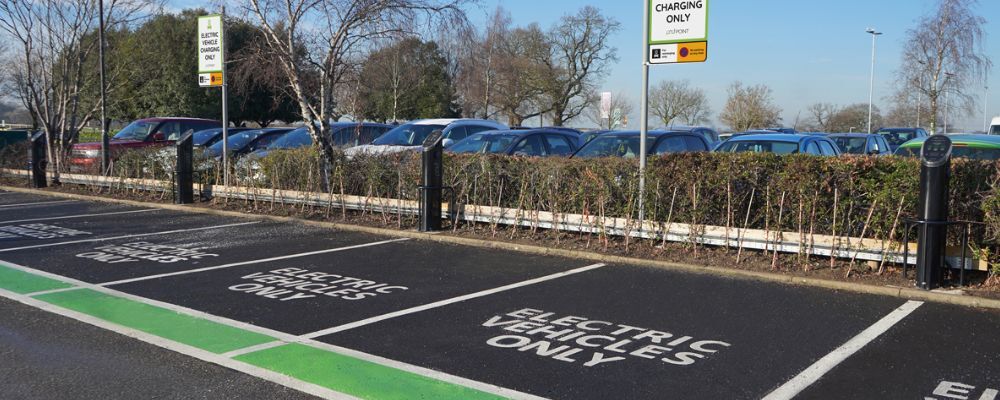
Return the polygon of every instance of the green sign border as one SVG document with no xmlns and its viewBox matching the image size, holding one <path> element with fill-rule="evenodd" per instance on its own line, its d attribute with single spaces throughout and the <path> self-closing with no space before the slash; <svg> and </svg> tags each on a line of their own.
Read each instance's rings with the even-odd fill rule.
<svg viewBox="0 0 1000 400">
<path fill-rule="evenodd" d="M 200 48 L 200 35 L 201 33 L 200 28 L 201 24 L 200 23 L 202 19 L 215 18 L 219 18 L 220 24 L 224 23 L 222 14 L 208 14 L 210 15 L 198 16 L 198 25 L 196 41 L 196 49 Z M 220 25 L 220 44 L 222 49 L 221 54 L 222 62 L 219 64 L 224 65 L 226 56 L 225 47 L 225 42 L 224 25 Z M 220 73 L 224 72 L 223 69 L 213 70 L 201 70 L 199 65 L 198 74 L 216 73 Z M 200 57 L 200 52 L 198 56 Z"/>
<path fill-rule="evenodd" d="M 652 29 L 653 7 L 654 0 L 647 0 L 647 29 L 646 46 L 648 47 L 654 45 L 679 43 L 698 42 L 707 42 L 709 30 L 708 31 L 709 11 L 709 0 L 703 0 L 705 11 L 705 35 L 701 38 L 693 38 L 682 40 L 656 41 L 657 42 L 652 41 Z"/>
</svg>

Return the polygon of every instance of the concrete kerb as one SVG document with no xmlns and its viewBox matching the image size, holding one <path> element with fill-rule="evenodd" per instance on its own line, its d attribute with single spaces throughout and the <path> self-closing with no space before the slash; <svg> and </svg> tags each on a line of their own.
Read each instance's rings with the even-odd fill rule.
<svg viewBox="0 0 1000 400">
<path fill-rule="evenodd" d="M 915 289 L 887 286 L 878 286 L 772 273 L 635 258 L 580 251 L 452 236 L 446 234 L 396 230 L 322 221 L 316 221 L 294 217 L 253 214 L 201 207 L 147 202 L 23 188 L 0 185 L 0 190 L 24 193 L 45 195 L 53 197 L 119 204 L 141 207 L 151 207 L 176 211 L 250 219 L 297 223 L 330 229 L 394 237 L 409 238 L 434 242 L 519 252 L 532 254 L 557 256 L 611 264 L 628 264 L 705 275 L 762 281 L 819 288 L 838 291 L 893 297 L 908 300 L 917 300 L 968 307 L 1000 310 L 1000 300 L 923 291 Z"/>
</svg>

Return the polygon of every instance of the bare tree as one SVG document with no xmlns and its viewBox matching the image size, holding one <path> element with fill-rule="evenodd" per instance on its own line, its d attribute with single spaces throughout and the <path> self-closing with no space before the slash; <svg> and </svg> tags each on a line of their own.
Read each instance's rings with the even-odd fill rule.
<svg viewBox="0 0 1000 400">
<path fill-rule="evenodd" d="M 832 116 L 839 111 L 838 107 L 830 103 L 814 103 L 807 108 L 807 111 L 812 119 L 809 123 L 814 130 L 822 132 L 831 132 L 830 124 Z"/>
<path fill-rule="evenodd" d="M 744 131 L 754 128 L 763 128 L 776 125 L 781 121 L 780 115 L 781 109 L 774 105 L 771 96 L 772 90 L 766 85 L 745 86 L 737 81 L 730 85 L 728 92 L 728 99 L 719 117 L 721 121 L 735 131 Z"/>
<path fill-rule="evenodd" d="M 947 96 L 950 103 L 958 104 L 962 110 L 970 110 L 975 107 L 976 97 L 968 92 L 971 85 L 982 81 L 992 67 L 992 63 L 984 48 L 986 19 L 972 11 L 978 2 L 974 0 L 940 0 L 935 11 L 920 20 L 915 28 L 908 31 L 900 69 L 897 73 L 902 86 L 922 93 L 929 103 L 930 130 L 936 133 L 938 119 L 942 113 L 940 105 L 942 96 Z"/>
<path fill-rule="evenodd" d="M 692 87 L 688 81 L 662 81 L 651 90 L 649 99 L 650 111 L 661 120 L 663 126 L 670 126 L 675 124 L 680 120 L 687 124 L 694 125 L 706 122 L 711 112 L 707 97 L 702 89 Z"/>
<path fill-rule="evenodd" d="M 505 61 L 509 61 L 510 56 L 523 57 L 523 54 L 505 54 L 505 45 L 511 38 L 511 18 L 509 13 L 499 5 L 489 17 L 489 21 L 481 34 L 472 27 L 467 27 L 457 32 L 452 41 L 453 46 L 442 46 L 451 57 L 455 59 L 456 66 L 454 71 L 456 91 L 459 103 L 465 116 L 479 118 L 494 118 L 500 111 L 496 105 L 498 73 Z"/>
<path fill-rule="evenodd" d="M 548 40 L 551 45 L 551 52 L 538 61 L 545 66 L 547 75 L 544 88 L 547 105 L 541 112 L 552 114 L 552 125 L 559 126 L 583 113 L 590 103 L 593 93 L 600 81 L 607 73 L 608 67 L 617 60 L 617 49 L 611 45 L 611 36 L 620 30 L 621 24 L 613 18 L 605 17 L 599 9 L 591 6 L 584 6 L 576 14 L 564 16 L 558 24 L 549 31 Z"/>
<path fill-rule="evenodd" d="M 417 21 L 464 20 L 466 15 L 460 8 L 467 0 L 248 0 L 247 11 L 258 19 L 269 45 L 287 80 L 288 86 L 295 95 L 313 142 L 321 148 L 329 161 L 334 155 L 329 133 L 331 120 L 336 108 L 334 90 L 352 90 L 341 87 L 345 76 L 351 69 L 351 59 L 366 51 L 379 39 L 417 34 Z M 306 77 L 312 70 L 316 77 L 315 88 L 306 87 Z M 304 42 L 306 50 L 304 54 L 297 51 L 299 44 Z"/>
<path fill-rule="evenodd" d="M 551 48 L 544 33 L 535 23 L 527 27 L 514 29 L 498 44 L 499 48 L 497 53 L 499 58 L 495 64 L 495 78 L 492 82 L 494 95 L 491 102 L 507 119 L 509 126 L 520 126 L 527 119 L 539 116 L 545 109 L 543 105 L 548 68 L 536 61 L 550 53 Z"/>
<path fill-rule="evenodd" d="M 627 126 L 628 117 L 634 112 L 634 105 L 630 99 L 622 92 L 612 93 L 609 106 L 609 114 L 607 118 L 603 117 L 602 108 L 602 100 L 597 96 L 593 96 L 595 99 L 588 108 L 586 115 L 589 120 L 604 129 L 617 129 Z"/>
<path fill-rule="evenodd" d="M 868 103 L 857 103 L 842 108 L 830 115 L 827 124 L 827 132 L 855 132 L 867 130 L 868 107 Z M 872 123 L 874 127 L 880 127 L 883 122 L 880 110 L 877 106 L 873 106 L 872 111 Z"/>
<path fill-rule="evenodd" d="M 100 106 L 96 101 L 85 102 L 81 95 L 85 88 L 96 84 L 97 74 L 89 68 L 88 60 L 93 61 L 99 48 L 97 31 L 99 16 L 97 0 L 20 0 L 16 1 L 0 1 L 0 31 L 5 32 L 16 49 L 17 60 L 13 67 L 13 81 L 20 99 L 44 133 L 49 144 L 48 157 L 58 177 L 65 151 L 77 140 L 79 130 L 91 120 Z M 105 4 L 105 19 L 108 30 L 124 28 L 146 15 L 157 4 L 150 0 L 107 0 Z"/>
</svg>

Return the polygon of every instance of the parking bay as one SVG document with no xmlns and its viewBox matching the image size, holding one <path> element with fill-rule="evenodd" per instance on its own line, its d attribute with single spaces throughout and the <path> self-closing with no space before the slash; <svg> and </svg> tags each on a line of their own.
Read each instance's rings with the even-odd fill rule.
<svg viewBox="0 0 1000 400">
<path fill-rule="evenodd" d="M 136 279 L 109 288 L 292 334 L 469 379 L 547 398 L 757 398 L 766 395 L 903 304 L 903 300 L 619 265 L 577 272 L 590 262 L 413 240 L 395 241 L 391 238 L 282 223 L 262 222 L 161 211 L 138 217 L 102 216 L 50 221 L 54 225 L 77 229 L 86 226 L 98 237 L 137 234 L 128 238 L 7 251 L 7 243 L 0 241 L 0 259 L 94 284 Z M 932 397 L 932 393 L 943 382 L 972 386 L 968 393 L 989 395 L 996 384 L 1000 338 L 990 334 L 1000 322 L 997 313 L 925 304 L 821 378 L 800 395 L 806 398 Z M 213 255 L 166 263 L 148 258 L 114 264 L 82 255 L 103 246 L 130 247 L 185 249 Z M 144 237 L 141 232 L 178 231 L 168 235 Z M 51 209 L 65 205 L 38 206 Z"/>
</svg>

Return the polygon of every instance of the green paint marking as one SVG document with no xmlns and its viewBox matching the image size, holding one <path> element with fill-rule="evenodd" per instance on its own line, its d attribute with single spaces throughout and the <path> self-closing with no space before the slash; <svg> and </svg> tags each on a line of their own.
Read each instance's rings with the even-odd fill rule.
<svg viewBox="0 0 1000 400">
<path fill-rule="evenodd" d="M 0 289 L 4 289 L 15 293 L 24 294 L 35 292 L 58 289 L 69 288 L 73 286 L 71 284 L 43 277 L 8 267 L 4 264 L 0 264 Z"/>
<path fill-rule="evenodd" d="M 86 289 L 73 291 L 59 292 L 39 296 L 35 298 L 55 305 L 89 315 L 110 322 L 218 354 L 277 340 L 268 336 L 178 313 L 173 311 L 139 302 Z"/>
<path fill-rule="evenodd" d="M 364 399 L 392 400 L 397 399 L 502 399 L 497 396 L 469 388 L 437 380 L 412 373 L 300 344 L 289 344 L 239 356 L 234 359 L 280 373 L 339 392 Z"/>
</svg>

